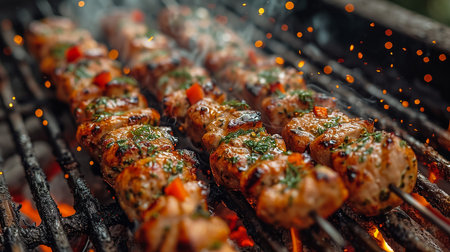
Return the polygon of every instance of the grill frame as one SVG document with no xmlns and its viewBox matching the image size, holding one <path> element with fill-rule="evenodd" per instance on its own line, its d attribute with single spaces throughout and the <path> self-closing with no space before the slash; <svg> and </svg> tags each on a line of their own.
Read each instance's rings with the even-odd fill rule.
<svg viewBox="0 0 450 252">
<path fill-rule="evenodd" d="M 23 239 L 23 228 L 18 227 L 17 217 L 2 214 L 2 223 L 9 223 L 8 228 L 5 232 L 7 240 L 6 244 L 10 244 L 10 248 L 17 246 L 26 246 L 20 241 L 24 241 L 28 246 L 37 244 L 41 241 L 61 251 L 68 251 L 64 239 L 57 238 L 63 233 L 71 235 L 79 233 L 88 233 L 95 247 L 101 251 L 115 251 L 118 247 L 112 246 L 113 242 L 108 232 L 108 226 L 118 224 L 129 225 L 117 205 L 111 206 L 109 211 L 101 208 L 95 198 L 89 193 L 89 188 L 81 176 L 79 164 L 69 149 L 68 144 L 62 137 L 60 127 L 56 124 L 56 120 L 43 93 L 32 74 L 29 61 L 26 52 L 22 53 L 13 50 L 12 58 L 4 63 L 20 70 L 16 71 L 25 79 L 25 85 L 35 96 L 32 102 L 15 106 L 14 110 L 8 109 L 9 97 L 13 96 L 12 92 L 2 92 L 3 108 L 3 117 L 10 122 L 12 131 L 19 132 L 15 135 L 27 135 L 21 124 L 23 114 L 32 114 L 32 110 L 40 106 L 44 111 L 44 117 L 40 120 L 47 120 L 48 124 L 45 128 L 53 150 L 64 173 L 69 174 L 68 184 L 74 194 L 76 214 L 70 217 L 52 219 L 60 229 L 56 230 L 46 229 L 41 226 L 28 231 L 31 235 L 29 239 Z M 276 230 L 258 220 L 251 207 L 239 193 L 228 192 L 210 183 L 212 198 L 218 198 L 224 201 L 229 209 L 236 211 L 259 246 L 266 251 L 280 251 L 287 250 L 281 245 L 286 239 L 286 230 Z M 418 156 L 422 162 L 435 162 L 438 169 L 447 181 L 450 176 L 450 167 L 449 162 L 430 147 L 425 146 L 396 123 L 392 121 L 390 117 L 376 109 L 367 106 L 355 93 L 346 90 L 332 93 L 337 97 L 349 98 L 351 104 L 363 104 L 362 108 L 351 110 L 355 114 L 362 116 L 375 115 L 379 120 L 379 128 L 392 129 L 412 145 L 416 153 L 428 153 Z M 367 230 L 362 223 L 367 222 L 372 223 L 373 220 L 362 220 L 352 215 L 350 210 L 344 208 L 331 217 L 333 223 L 345 223 L 337 226 L 343 234 L 356 234 L 358 241 L 352 242 L 354 248 L 366 249 L 372 251 L 379 251 L 372 238 L 367 234 Z M 435 185 L 430 183 L 424 175 L 419 175 L 416 190 L 425 196 L 433 206 L 442 211 L 447 217 L 449 213 L 449 196 Z M 310 238 L 304 242 L 309 246 L 317 250 L 334 251 L 338 249 L 322 231 L 316 226 L 302 233 L 302 237 Z M 347 69 L 341 69 L 333 79 L 323 75 L 308 79 L 329 91 L 337 81 L 342 78 L 342 74 Z M 274 53 L 284 53 L 288 49 L 280 43 L 292 42 L 292 38 L 283 36 L 278 40 L 272 40 L 267 45 L 268 50 Z M 15 209 L 3 181 L 0 177 L 0 202 L 3 207 L 5 201 L 11 209 Z M 420 249 L 426 251 L 418 241 L 411 243 L 411 238 L 397 237 L 396 241 L 411 249 Z M 19 137 L 14 137 L 19 147 L 22 147 L 24 153 L 34 156 L 30 151 L 31 145 L 30 139 L 25 137 L 21 143 Z M 30 173 L 31 184 L 35 182 L 33 177 L 40 176 L 45 180 L 45 176 L 39 166 L 24 160 L 24 167 L 33 165 L 37 173 Z M 5 71 L 0 68 L 0 78 L 3 82 L 2 88 L 7 90 L 10 84 Z M 315 72 L 322 61 L 313 61 L 313 64 L 307 65 L 305 70 Z M 361 90 L 378 94 L 380 90 L 367 89 L 374 84 L 368 82 Z M 380 230 L 385 234 L 395 233 L 399 229 L 386 227 Z M 301 58 L 288 54 L 287 58 L 293 65 Z M 229 6 L 223 6 L 228 10 L 227 14 L 236 16 L 238 12 Z M 43 213 L 43 220 L 48 213 L 48 209 L 38 205 L 38 210 Z M 388 214 L 383 221 L 378 220 L 378 224 L 395 218 L 394 214 Z M 48 7 L 55 9 L 53 3 L 44 7 L 47 11 L 39 11 L 48 14 Z M 56 207 L 48 192 L 45 199 Z M 270 29 L 255 22 L 259 29 Z M 3 40 L 7 41 L 14 33 L 6 35 Z M 3 35 L 8 27 L 2 25 Z M 395 107 L 402 113 L 409 114 L 400 108 Z M 287 43 L 291 48 L 297 45 Z M 97 223 L 100 228 L 93 228 Z M 409 221 L 413 221 L 409 217 L 405 217 Z M 256 32 L 254 36 L 262 35 Z M 330 62 L 326 57 L 324 62 Z M 404 221 L 399 224 L 404 225 Z M 308 62 L 309 58 L 304 61 Z"/>
</svg>

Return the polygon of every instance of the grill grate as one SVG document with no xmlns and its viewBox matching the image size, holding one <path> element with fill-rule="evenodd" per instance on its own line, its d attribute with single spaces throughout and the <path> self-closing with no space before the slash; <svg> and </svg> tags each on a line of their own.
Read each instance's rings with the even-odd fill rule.
<svg viewBox="0 0 450 252">
<path fill-rule="evenodd" d="M 37 227 L 20 227 L 16 209 L 7 189 L 3 174 L 0 175 L 0 208 L 3 237 L 2 244 L 10 251 L 25 251 L 43 243 L 59 251 L 70 251 L 69 238 L 83 233 L 87 233 L 95 248 L 100 251 L 116 251 L 117 247 L 107 227 L 119 224 L 128 225 L 126 218 L 116 204 L 102 208 L 97 199 L 91 194 L 88 186 L 81 176 L 80 165 L 70 150 L 67 142 L 63 139 L 60 128 L 44 94 L 32 74 L 30 58 L 23 48 L 13 43 L 14 29 L 10 23 L 2 22 L 2 38 L 12 50 L 12 57 L 4 57 L 1 62 L 6 68 L 0 67 L 1 93 L 3 109 L 0 113 L 0 118 L 8 121 L 25 168 L 29 184 L 44 224 Z M 424 145 L 416 139 L 417 135 L 405 130 L 383 112 L 370 106 L 359 97 L 358 93 L 373 95 L 378 98 L 382 93 L 374 84 L 355 74 L 355 79 L 365 85 L 357 86 L 356 93 L 352 90 L 332 88 L 350 71 L 311 46 L 303 43 L 286 33 L 274 34 L 274 39 L 267 43 L 267 50 L 282 55 L 293 64 L 301 60 L 306 60 L 304 71 L 315 72 L 325 65 L 331 65 L 336 74 L 332 76 L 314 75 L 308 79 L 321 88 L 330 91 L 340 100 L 346 100 L 353 105 L 352 113 L 365 117 L 369 116 L 379 118 L 379 127 L 393 130 L 407 141 L 414 149 L 420 161 L 428 164 L 433 163 L 447 182 L 450 176 L 450 166 L 448 161 L 430 147 Z M 390 242 L 393 248 L 403 248 L 416 251 L 439 251 L 446 246 L 423 229 L 402 210 L 396 209 L 384 216 L 377 218 L 364 218 L 356 215 L 350 210 L 344 207 L 331 217 L 331 221 L 356 250 L 382 251 L 367 231 L 375 223 L 383 226 L 379 229 Z M 73 216 L 62 218 L 56 205 L 50 195 L 44 172 L 38 164 L 32 149 L 32 144 L 24 125 L 23 116 L 30 114 L 39 105 L 45 111 L 41 121 L 47 121 L 48 125 L 44 127 L 55 155 L 64 173 L 69 175 L 67 181 L 74 195 L 76 212 Z M 213 200 L 224 201 L 228 208 L 238 213 L 251 235 L 263 251 L 286 251 L 287 231 L 274 229 L 258 220 L 252 208 L 240 194 L 223 190 L 211 183 L 211 192 Z M 416 190 L 444 215 L 449 217 L 450 201 L 449 195 L 419 173 Z M 300 232 L 306 247 L 326 251 L 341 251 L 320 227 L 315 225 L 312 229 Z M 26 87 L 33 95 L 28 103 L 15 103 L 13 110 L 9 107 L 9 103 L 14 95 L 5 68 L 12 69 L 8 73 L 20 75 Z M 400 105 L 394 107 L 395 113 L 411 120 L 424 119 L 420 127 L 422 132 L 428 134 L 440 128 L 419 114 Z M 228 16 L 232 22 L 240 20 L 239 15 L 243 14 L 229 3 L 222 1 L 215 11 Z M 258 29 L 253 33 L 254 38 L 263 35 L 265 31 L 274 31 L 274 24 L 251 17 Z M 288 51 L 297 48 L 305 48 L 306 59 Z M 40 11 L 48 15 L 52 7 L 42 0 L 40 6 L 48 11 Z M 446 133 L 438 130 L 438 134 L 445 137 Z M 392 96 L 390 104 L 396 104 Z M 0 170 L 2 164 L 0 156 Z"/>
</svg>

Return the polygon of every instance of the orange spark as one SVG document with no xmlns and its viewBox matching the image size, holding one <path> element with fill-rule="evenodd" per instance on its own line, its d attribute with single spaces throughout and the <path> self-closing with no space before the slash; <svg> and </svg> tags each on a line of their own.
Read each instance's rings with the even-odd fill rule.
<svg viewBox="0 0 450 252">
<path fill-rule="evenodd" d="M 299 61 L 298 66 L 300 68 L 302 68 L 304 66 L 305 62 L 302 60 L 303 61 Z"/>
<path fill-rule="evenodd" d="M 329 75 L 330 74 L 331 74 L 333 70 L 331 66 L 327 65 L 328 66 L 325 66 L 323 70 L 325 74 Z"/>
<path fill-rule="evenodd" d="M 284 24 L 281 26 L 281 30 L 286 31 L 288 30 L 288 25 L 286 24 Z"/>
<path fill-rule="evenodd" d="M 348 75 L 347 73 L 346 77 L 346 81 L 349 83 L 353 83 L 354 81 L 354 77 L 352 75 Z"/>
<path fill-rule="evenodd" d="M 263 42 L 261 40 L 257 40 L 255 43 L 255 47 L 257 47 L 258 48 L 263 46 Z"/>
<path fill-rule="evenodd" d="M 347 4 L 345 7 L 345 10 L 350 13 L 354 11 L 354 7 L 353 4 L 349 4 L 351 3 Z"/>
<path fill-rule="evenodd" d="M 43 112 L 42 109 L 36 109 L 35 112 L 35 116 L 39 118 L 43 116 Z"/>
<path fill-rule="evenodd" d="M 115 49 L 113 49 L 109 51 L 108 56 L 110 59 L 114 60 L 118 58 L 119 52 Z"/>
<path fill-rule="evenodd" d="M 312 32 L 314 31 L 314 28 L 310 26 L 308 28 L 307 26 L 307 31 L 311 33 Z"/>
<path fill-rule="evenodd" d="M 385 43 L 385 48 L 389 50 L 389 48 L 390 50 L 393 46 L 392 42 L 389 41 Z"/>
<path fill-rule="evenodd" d="M 391 36 L 392 34 L 392 30 L 390 29 L 386 29 L 385 32 L 386 37 L 387 36 Z"/>
<path fill-rule="evenodd" d="M 285 8 L 288 10 L 292 10 L 294 7 L 294 3 L 292 1 L 288 1 L 287 3 L 286 1 Z"/>
<path fill-rule="evenodd" d="M 445 61 L 446 59 L 446 55 L 444 54 L 440 54 L 439 57 L 440 62 L 441 61 Z"/>
<path fill-rule="evenodd" d="M 281 57 L 276 57 L 275 61 L 276 61 L 277 64 L 282 65 L 284 64 L 284 59 Z"/>
<path fill-rule="evenodd" d="M 84 7 L 85 6 L 85 2 L 83 1 L 79 1 L 78 4 L 79 7 Z"/>
<path fill-rule="evenodd" d="M 426 64 L 427 63 L 430 61 L 429 57 L 424 57 L 423 60 Z"/>
<path fill-rule="evenodd" d="M 432 81 L 432 75 L 430 74 L 426 74 L 424 77 L 425 82 L 429 83 L 430 82 Z"/>
<path fill-rule="evenodd" d="M 264 8 L 259 8 L 258 12 L 260 16 L 261 15 L 264 13 L 264 10 L 265 12 Z"/>
<path fill-rule="evenodd" d="M 304 35 L 303 34 L 302 32 L 298 32 L 297 35 L 298 38 L 300 38 Z"/>
<path fill-rule="evenodd" d="M 419 49 L 419 50 L 416 51 L 416 53 L 419 57 L 420 56 L 423 54 L 423 51 Z"/>
</svg>

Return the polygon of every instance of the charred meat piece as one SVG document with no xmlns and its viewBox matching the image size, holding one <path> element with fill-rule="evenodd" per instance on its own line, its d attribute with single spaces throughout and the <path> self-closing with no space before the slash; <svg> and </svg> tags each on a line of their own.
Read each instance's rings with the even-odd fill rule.
<svg viewBox="0 0 450 252">
<path fill-rule="evenodd" d="M 338 174 L 328 167 L 320 165 L 314 167 L 307 157 L 298 153 L 294 153 L 290 155 L 282 155 L 275 160 L 265 160 L 258 163 L 251 167 L 246 176 L 241 179 L 242 189 L 256 199 L 256 210 L 259 217 L 268 222 L 286 227 L 295 227 L 301 229 L 308 227 L 314 223 L 310 213 L 315 212 L 320 216 L 327 217 L 341 207 L 342 203 L 346 200 L 348 193 L 341 178 Z"/>
<path fill-rule="evenodd" d="M 77 131 L 77 140 L 83 148 L 87 149 L 90 154 L 98 161 L 99 153 L 101 146 L 101 140 L 104 135 L 116 129 L 126 126 L 141 124 L 148 124 L 156 127 L 159 124 L 160 116 L 156 110 L 149 108 L 145 108 L 143 109 L 136 109 L 111 113 L 105 112 L 97 114 L 95 119 L 91 121 L 87 121 L 79 125 Z"/>
<path fill-rule="evenodd" d="M 176 151 L 156 151 L 149 157 L 137 161 L 124 169 L 116 179 L 115 188 L 118 194 L 119 202 L 127 214 L 130 220 L 142 220 L 144 212 L 149 209 L 164 192 L 164 188 L 177 177 L 186 182 L 195 180 L 196 161 L 188 151 L 184 150 Z M 182 205 L 186 211 L 193 211 L 202 198 L 200 188 L 194 184 L 193 188 L 186 186 L 190 200 L 183 201 Z"/>
<path fill-rule="evenodd" d="M 149 125 L 135 125 L 120 128 L 112 131 L 104 136 L 101 142 L 101 162 L 102 172 L 105 180 L 113 186 L 115 179 L 123 169 L 125 167 L 140 159 L 150 156 L 159 151 L 173 151 L 176 140 L 170 133 L 170 129 L 165 127 L 156 127 Z"/>
<path fill-rule="evenodd" d="M 81 123 L 86 121 L 97 120 L 97 118 L 103 114 L 112 114 L 116 113 L 123 112 L 133 109 L 146 108 L 147 106 L 147 101 L 145 97 L 139 93 L 131 96 L 126 96 L 114 97 L 114 98 L 103 96 L 96 98 L 93 100 L 89 100 L 81 103 L 74 111 L 75 118 L 78 123 Z"/>
<path fill-rule="evenodd" d="M 359 213 L 370 216 L 381 214 L 401 204 L 402 200 L 389 190 L 389 185 L 392 184 L 409 194 L 415 186 L 417 175 L 417 162 L 416 157 L 410 146 L 404 141 L 397 137 L 393 134 L 382 131 L 377 131 L 372 133 L 366 133 L 354 141 L 340 145 L 332 152 L 333 168 L 340 174 L 349 190 L 350 195 L 348 204 Z"/>
<path fill-rule="evenodd" d="M 367 133 L 373 132 L 373 122 L 363 120 L 359 120 L 341 124 L 336 127 L 328 128 L 324 133 L 317 137 L 310 143 L 310 147 L 311 155 L 317 162 L 324 165 L 331 166 L 332 164 L 331 154 L 334 149 L 342 144 L 348 143 L 352 142 L 357 139 L 361 136 Z"/>
<path fill-rule="evenodd" d="M 210 162 L 211 170 L 217 183 L 230 189 L 236 190 L 240 190 L 240 178 L 244 172 L 248 170 L 251 165 L 261 160 L 276 160 L 280 154 L 286 151 L 286 148 L 283 141 L 279 135 L 269 135 L 264 128 L 253 128 L 251 129 L 241 129 L 231 132 L 220 140 L 218 148 L 210 155 Z"/>
<path fill-rule="evenodd" d="M 286 93 L 276 92 L 268 97 L 264 98 L 261 104 L 261 109 L 264 113 L 263 118 L 268 127 L 269 131 L 275 133 L 281 133 L 282 129 L 294 118 L 310 112 L 312 111 L 315 105 L 331 108 L 335 108 L 335 104 L 333 99 L 324 95 L 316 93 L 310 90 L 294 90 Z"/>
<path fill-rule="evenodd" d="M 348 116 L 341 112 L 334 110 L 324 116 L 317 116 L 316 113 L 312 112 L 307 113 L 298 117 L 294 117 L 283 129 L 282 134 L 284 140 L 291 150 L 302 153 L 306 151 L 312 141 L 317 137 L 323 134 L 327 129 L 337 127 L 343 123 L 347 123 L 351 121 L 358 120 L 356 119 L 350 119 Z"/>
</svg>

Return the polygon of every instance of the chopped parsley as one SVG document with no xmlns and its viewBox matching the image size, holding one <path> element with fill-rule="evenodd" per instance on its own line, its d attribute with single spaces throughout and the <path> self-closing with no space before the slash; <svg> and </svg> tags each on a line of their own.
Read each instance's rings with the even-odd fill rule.
<svg viewBox="0 0 450 252">
<path fill-rule="evenodd" d="M 306 104 L 307 104 L 308 108 L 307 107 L 308 112 L 312 111 L 313 108 L 315 103 L 314 102 L 313 91 L 309 90 L 295 90 L 290 93 L 293 95 L 297 95 L 299 100 Z"/>
<path fill-rule="evenodd" d="M 246 140 L 244 141 L 244 145 L 248 147 L 254 152 L 261 154 L 264 154 L 270 150 L 276 147 L 276 141 L 270 136 L 264 136 L 258 141 L 250 140 Z"/>
<path fill-rule="evenodd" d="M 138 141 L 146 140 L 151 141 L 156 139 L 160 137 L 160 135 L 156 133 L 153 126 L 149 125 L 144 125 L 132 131 L 131 132 L 133 136 L 133 140 Z"/>
<path fill-rule="evenodd" d="M 65 43 L 60 43 L 51 48 L 50 54 L 55 58 L 59 60 L 64 59 L 65 57 L 66 52 L 69 47 L 71 47 L 71 44 Z"/>
<path fill-rule="evenodd" d="M 316 131 L 316 135 L 320 135 L 324 133 L 327 129 L 332 128 L 338 126 L 339 126 L 340 123 L 339 122 L 341 118 L 341 117 L 337 116 L 339 117 L 333 117 L 330 121 L 325 123 L 321 126 L 318 127 Z"/>
<path fill-rule="evenodd" d="M 301 172 L 302 166 L 298 166 L 288 162 L 288 165 L 286 171 L 285 177 L 280 181 L 281 183 L 286 185 L 287 187 L 291 189 L 295 188 L 300 181 L 301 181 L 302 171 Z"/>
<path fill-rule="evenodd" d="M 236 100 L 230 100 L 222 103 L 222 105 L 228 105 L 238 110 L 242 110 L 249 109 L 250 107 L 244 100 L 240 101 Z"/>
<path fill-rule="evenodd" d="M 282 70 L 278 67 L 274 67 L 260 72 L 258 74 L 259 81 L 263 84 L 268 84 L 276 82 L 279 80 L 279 75 L 281 71 Z"/>
<path fill-rule="evenodd" d="M 220 145 L 223 141 L 225 143 L 229 143 L 231 140 L 243 135 L 250 134 L 253 132 L 257 134 L 254 136 L 259 136 L 260 134 L 260 132 L 264 132 L 266 128 L 262 127 L 257 129 L 252 129 L 246 130 L 240 129 L 236 131 L 230 133 L 226 136 L 221 139 L 219 143 Z"/>
<path fill-rule="evenodd" d="M 126 76 L 119 76 L 121 77 L 117 77 L 113 78 L 111 82 L 121 83 L 128 84 L 135 86 L 137 86 L 137 82 L 134 78 Z"/>
</svg>

